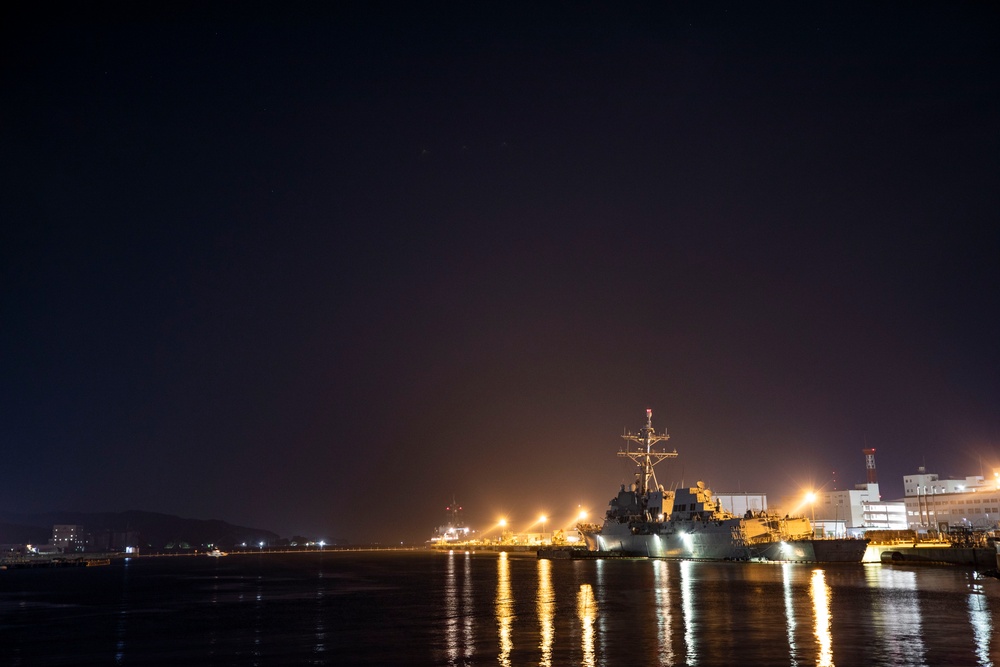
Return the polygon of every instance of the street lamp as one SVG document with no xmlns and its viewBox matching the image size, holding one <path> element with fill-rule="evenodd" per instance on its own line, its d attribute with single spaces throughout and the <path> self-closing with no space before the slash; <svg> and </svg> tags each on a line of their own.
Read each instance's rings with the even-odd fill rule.
<svg viewBox="0 0 1000 667">
<path fill-rule="evenodd" d="M 812 535 L 814 539 L 816 535 L 815 524 L 815 506 L 816 494 L 811 491 L 806 494 L 806 501 L 810 504 L 811 508 L 811 523 Z"/>
<path fill-rule="evenodd" d="M 541 515 L 540 518 L 541 528 L 542 526 L 540 542 L 544 543 L 545 523 L 547 519 L 546 515 Z"/>
<path fill-rule="evenodd" d="M 320 549 L 322 552 L 324 545 L 325 547 L 325 541 L 321 540 L 319 543 Z"/>
</svg>

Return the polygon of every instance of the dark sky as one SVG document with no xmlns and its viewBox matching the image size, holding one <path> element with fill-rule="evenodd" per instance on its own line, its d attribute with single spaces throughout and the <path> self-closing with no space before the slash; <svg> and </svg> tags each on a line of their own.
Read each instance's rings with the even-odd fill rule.
<svg viewBox="0 0 1000 667">
<path fill-rule="evenodd" d="M 902 475 L 919 467 L 960 478 L 1000 464 L 1000 86 L 1000 15 L 994 2 L 811 7 L 695 4 L 670 10 L 591 4 L 537 7 L 479 3 L 339 5 L 322 11 L 245 3 L 38 6 L 2 18 L 0 235 L 0 508 L 11 512 L 144 509 L 358 542 L 426 540 L 454 494 L 472 522 L 485 528 L 504 512 L 518 528 L 546 511 L 560 525 L 581 505 L 599 513 L 632 470 L 615 457 L 623 428 L 641 428 L 647 406 L 681 456 L 660 470 L 661 483 L 704 481 L 718 490 L 764 491 L 775 499 L 819 484 L 844 488 L 865 480 L 862 446 L 875 447 L 884 498 L 902 496 Z"/>
</svg>

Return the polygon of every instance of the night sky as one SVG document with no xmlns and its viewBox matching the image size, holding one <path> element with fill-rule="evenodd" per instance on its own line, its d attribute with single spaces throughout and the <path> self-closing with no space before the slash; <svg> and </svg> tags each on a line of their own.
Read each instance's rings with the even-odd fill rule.
<svg viewBox="0 0 1000 667">
<path fill-rule="evenodd" d="M 239 3 L 34 5 L 2 18 L 0 164 L 0 508 L 8 512 L 150 510 L 352 542 L 425 541 L 456 496 L 470 522 L 485 529 L 502 513 L 519 529 L 544 512 L 563 525 L 580 506 L 599 513 L 633 470 L 615 456 L 623 429 L 640 429 L 647 407 L 680 456 L 658 468 L 661 484 L 703 481 L 717 490 L 797 494 L 812 486 L 847 488 L 866 479 L 861 448 L 875 447 L 883 498 L 901 497 L 903 476 L 919 467 L 960 478 L 1000 466 L 1000 43 L 995 2 L 799 7 L 753 3 L 688 5 L 665 11 L 652 5 L 435 3 L 422 5 L 340 4 L 325 10 Z"/>
</svg>

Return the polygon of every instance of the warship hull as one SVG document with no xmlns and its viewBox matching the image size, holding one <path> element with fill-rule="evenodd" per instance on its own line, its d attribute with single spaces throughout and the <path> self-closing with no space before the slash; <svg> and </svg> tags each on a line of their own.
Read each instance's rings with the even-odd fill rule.
<svg viewBox="0 0 1000 667">
<path fill-rule="evenodd" d="M 743 544 L 739 537 L 740 526 L 735 522 L 723 522 L 719 525 L 651 534 L 633 534 L 626 526 L 619 530 L 607 526 L 598 532 L 583 533 L 587 546 L 592 551 L 617 552 L 640 557 L 683 560 L 713 560 L 732 561 L 761 560 L 787 562 L 833 563 L 861 563 L 868 541 L 860 539 L 808 539 L 782 540 L 753 544 Z"/>
<path fill-rule="evenodd" d="M 747 549 L 738 545 L 733 538 L 732 532 L 724 526 L 715 526 L 701 530 L 681 531 L 664 531 L 653 534 L 633 534 L 628 526 L 608 526 L 596 533 L 583 534 L 589 550 L 612 552 L 622 552 L 636 556 L 669 559 L 746 560 L 749 556 Z"/>
</svg>

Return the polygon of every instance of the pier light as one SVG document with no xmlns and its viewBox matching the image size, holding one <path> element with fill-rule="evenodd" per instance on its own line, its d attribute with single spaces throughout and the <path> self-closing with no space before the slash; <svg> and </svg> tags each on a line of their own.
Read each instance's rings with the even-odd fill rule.
<svg viewBox="0 0 1000 667">
<path fill-rule="evenodd" d="M 500 534 L 499 537 L 494 539 L 504 540 L 506 531 L 507 522 L 505 518 L 498 518 L 496 522 L 484 530 L 480 531 L 478 536 L 481 541 L 487 538 L 485 537 L 494 531 L 500 530 Z M 466 536 L 468 540 L 468 533 L 469 529 L 466 529 Z"/>
<path fill-rule="evenodd" d="M 325 541 L 321 540 L 319 543 L 320 548 L 322 551 L 325 545 Z"/>
<path fill-rule="evenodd" d="M 815 492 L 811 491 L 805 495 L 806 502 L 810 503 L 811 511 L 811 525 L 812 535 L 814 539 L 816 534 L 815 519 L 815 502 L 817 496 Z"/>
</svg>

